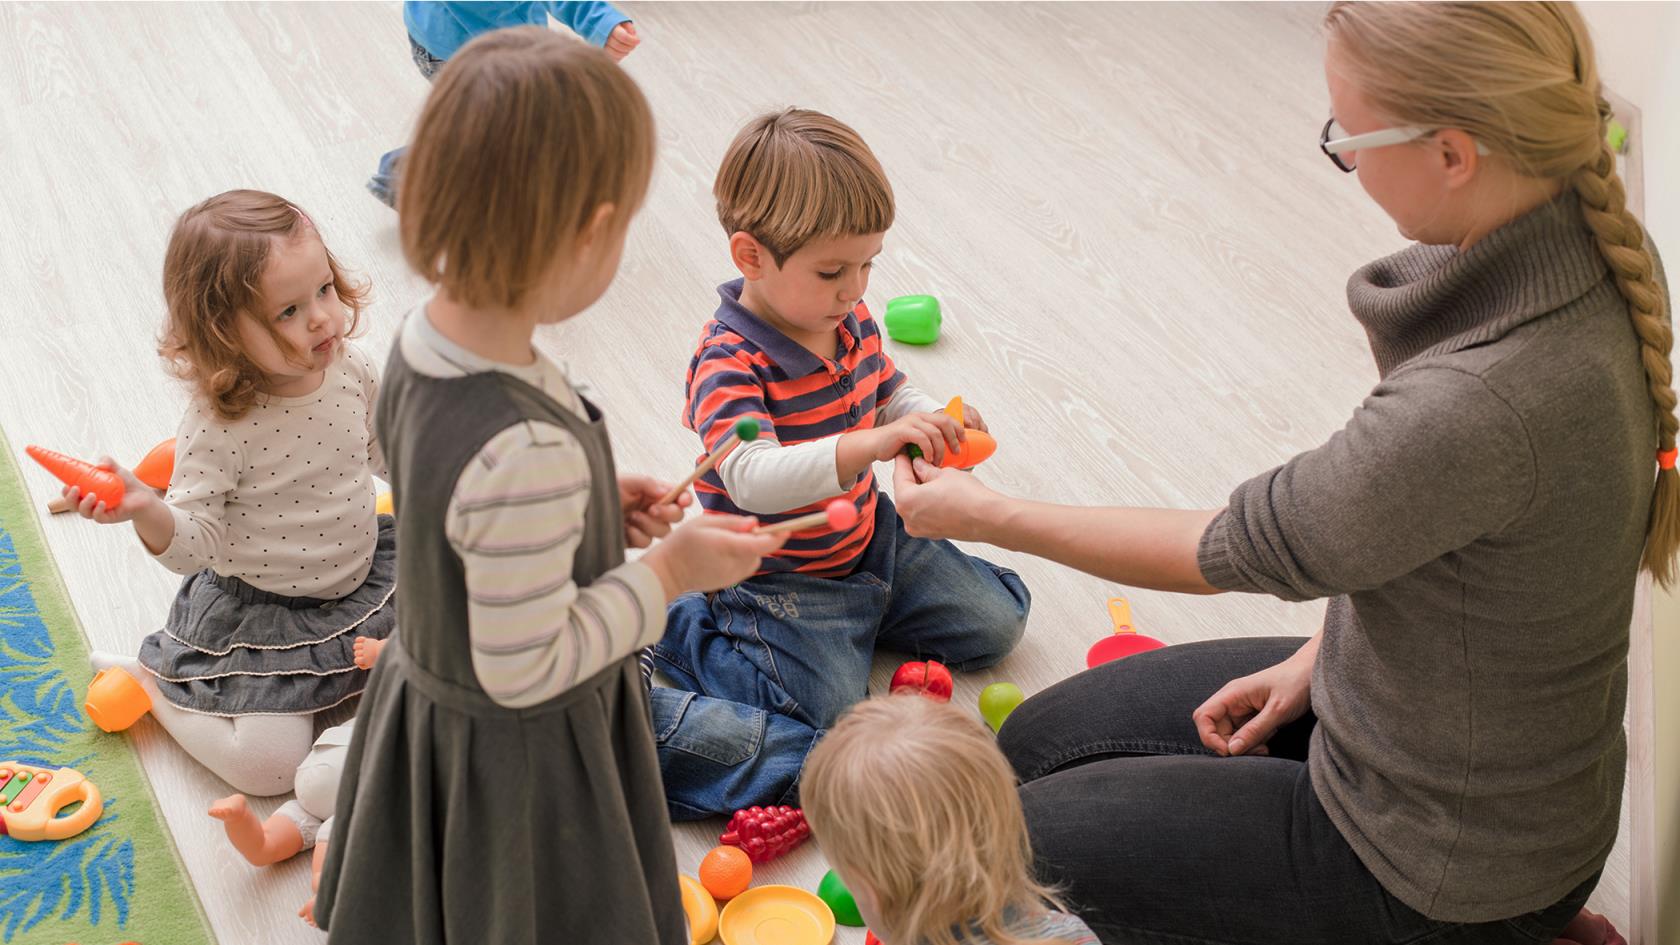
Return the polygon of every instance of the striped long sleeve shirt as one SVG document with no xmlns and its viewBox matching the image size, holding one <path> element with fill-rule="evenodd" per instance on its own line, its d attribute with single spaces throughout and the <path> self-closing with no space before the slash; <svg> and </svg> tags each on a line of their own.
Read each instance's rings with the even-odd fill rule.
<svg viewBox="0 0 1680 945">
<path fill-rule="evenodd" d="M 840 435 L 885 424 L 913 411 L 939 410 L 941 404 L 911 387 L 882 348 L 878 327 L 862 301 L 838 328 L 835 358 L 819 358 L 740 305 L 741 279 L 719 286 L 720 306 L 704 328 L 688 370 L 684 425 L 699 433 L 707 452 L 717 447 L 740 418 L 752 417 L 761 424 L 758 440 L 736 448 L 694 486 L 701 505 L 709 511 L 755 515 L 768 524 L 819 510 L 836 497 L 844 497 L 860 510 L 856 526 L 836 533 L 825 526 L 794 533 L 780 552 L 761 561 L 760 574 L 793 571 L 828 577 L 848 575 L 872 540 L 877 491 L 874 473 L 867 470 L 853 482 L 840 483 L 835 453 Z"/>
<path fill-rule="evenodd" d="M 563 427 L 541 422 L 520 422 L 493 436 L 459 474 L 446 515 L 446 536 L 463 563 L 468 600 L 469 635 L 474 671 L 481 688 L 497 703 L 517 708 L 543 702 L 662 636 L 665 619 L 665 596 L 657 576 L 640 561 L 625 562 L 582 588 L 571 579 L 573 558 L 581 538 L 591 489 L 617 487 L 615 483 L 592 483 L 583 449 Z M 474 355 L 442 336 L 429 322 L 423 306 L 406 318 L 400 342 L 404 358 L 414 370 L 440 378 L 494 370 L 511 374 L 540 389 L 569 410 L 584 413 L 580 398 L 558 366 L 538 353 L 528 366 L 507 365 Z"/>
</svg>

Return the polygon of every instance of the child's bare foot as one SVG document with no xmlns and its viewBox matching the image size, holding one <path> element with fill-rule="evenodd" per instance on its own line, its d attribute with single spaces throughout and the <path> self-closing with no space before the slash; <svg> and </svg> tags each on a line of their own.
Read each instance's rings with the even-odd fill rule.
<svg viewBox="0 0 1680 945">
<path fill-rule="evenodd" d="M 283 822 L 274 830 L 259 820 L 243 794 L 234 794 L 213 802 L 208 811 L 210 816 L 223 822 L 229 842 L 249 862 L 256 866 L 268 866 L 294 855 L 301 849 L 302 841 L 295 826 L 284 817 L 270 818 Z"/>
<path fill-rule="evenodd" d="M 316 898 L 312 896 L 299 910 L 298 914 L 306 923 L 312 927 L 316 927 L 316 922 L 313 915 L 313 910 Z"/>
<path fill-rule="evenodd" d="M 384 639 L 378 639 L 366 637 L 357 637 L 353 642 L 353 657 L 355 665 L 359 668 L 370 671 L 388 641 Z"/>
</svg>

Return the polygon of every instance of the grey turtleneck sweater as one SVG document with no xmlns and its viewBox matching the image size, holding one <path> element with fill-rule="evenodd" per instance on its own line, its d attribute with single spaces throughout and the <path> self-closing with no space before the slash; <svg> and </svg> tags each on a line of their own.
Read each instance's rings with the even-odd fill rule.
<svg viewBox="0 0 1680 945">
<path fill-rule="evenodd" d="M 1623 727 L 1629 623 L 1655 473 L 1655 416 L 1627 311 L 1570 193 L 1499 229 L 1468 249 L 1418 245 L 1365 266 L 1349 280 L 1349 305 L 1367 332 L 1381 379 L 1347 425 L 1327 443 L 1241 485 L 1200 540 L 1199 567 L 1212 586 L 1297 600 L 1331 598 L 1311 690 L 1317 725 L 1308 762 L 1317 796 L 1342 834 L 1387 891 L 1428 917 L 1457 923 L 1497 920 L 1551 905 L 1602 867 L 1616 836 L 1626 751 Z"/>
</svg>

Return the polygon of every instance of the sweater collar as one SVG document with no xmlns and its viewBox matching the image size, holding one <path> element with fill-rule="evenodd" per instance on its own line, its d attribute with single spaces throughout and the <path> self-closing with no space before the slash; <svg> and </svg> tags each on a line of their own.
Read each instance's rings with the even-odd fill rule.
<svg viewBox="0 0 1680 945">
<path fill-rule="evenodd" d="M 1417 245 L 1359 268 L 1348 281 L 1349 308 L 1366 331 L 1381 376 L 1385 377 L 1400 365 L 1422 355 L 1441 355 L 1492 341 L 1530 321 L 1580 298 L 1605 278 L 1607 270 L 1572 189 L 1498 229 L 1462 252 L 1453 246 Z"/>
</svg>

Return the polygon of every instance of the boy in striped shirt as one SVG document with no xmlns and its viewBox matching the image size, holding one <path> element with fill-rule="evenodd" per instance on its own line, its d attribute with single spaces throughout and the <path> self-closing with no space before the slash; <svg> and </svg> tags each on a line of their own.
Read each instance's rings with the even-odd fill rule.
<svg viewBox="0 0 1680 945">
<path fill-rule="evenodd" d="M 734 262 L 744 278 L 719 286 L 721 304 L 703 330 L 688 372 L 684 424 L 698 433 L 709 452 L 743 416 L 760 422 L 759 439 L 741 444 L 695 486 L 699 501 L 708 511 L 755 515 L 768 524 L 820 509 L 841 495 L 861 512 L 854 528 L 838 532 L 823 527 L 795 533 L 752 579 L 717 593 L 675 599 L 654 658 L 679 688 L 749 704 L 822 730 L 865 693 L 876 646 L 968 670 L 992 665 L 1012 650 L 1023 631 L 1031 597 L 1016 573 L 961 552 L 951 543 L 909 537 L 889 498 L 879 492 L 871 466 L 915 445 L 936 462 L 961 443 L 965 428 L 986 429 L 978 412 L 969 409 L 961 427 L 941 411 L 941 402 L 913 388 L 882 349 L 880 333 L 861 297 L 894 212 L 892 190 L 877 159 L 853 129 L 821 113 L 793 109 L 758 117 L 741 132 L 725 157 L 713 189 Z"/>
</svg>

